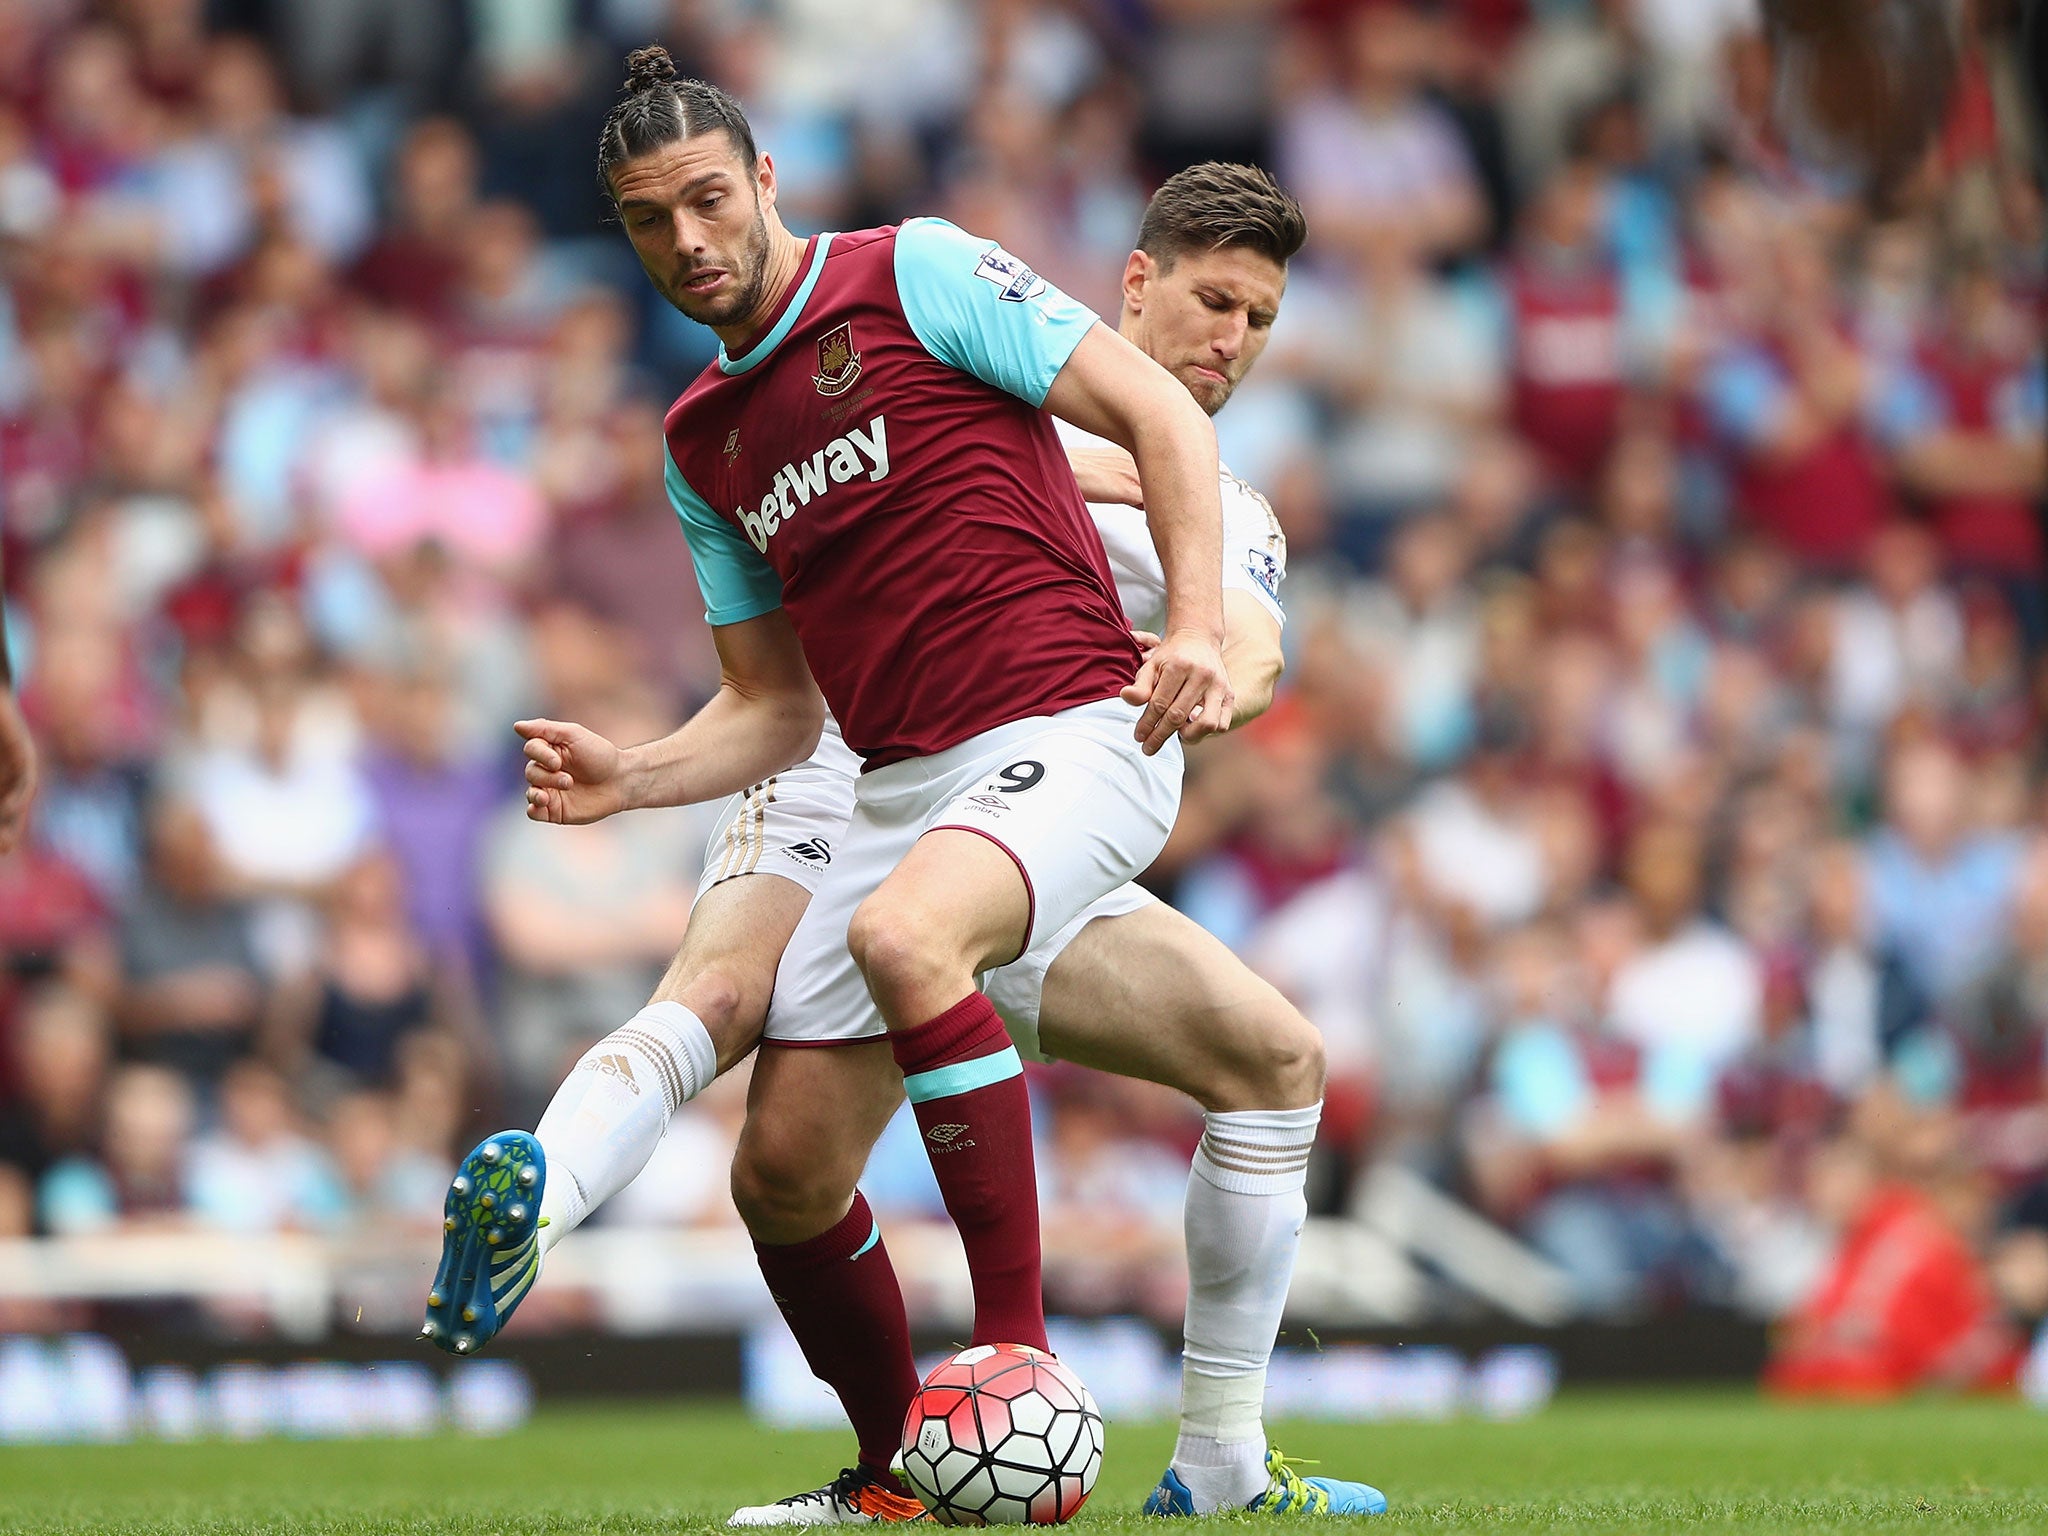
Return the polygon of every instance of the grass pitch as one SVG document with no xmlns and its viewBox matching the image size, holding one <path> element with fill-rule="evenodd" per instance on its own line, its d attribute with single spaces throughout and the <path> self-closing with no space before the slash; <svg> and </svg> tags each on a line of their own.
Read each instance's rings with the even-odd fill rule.
<svg viewBox="0 0 2048 1536">
<path fill-rule="evenodd" d="M 1518 1424 L 1277 1425 L 1276 1441 L 1335 1474 L 1361 1477 L 1386 1489 L 1393 1508 L 1372 1530 L 1584 1533 L 2048 1531 L 2048 1417 L 2014 1403 L 1922 1403 L 1870 1408 L 1783 1408 L 1744 1395 L 1577 1394 Z M 823 1481 L 851 1451 L 844 1435 L 761 1431 L 731 1407 L 554 1409 L 506 1439 L 37 1448 L 0 1451 L 0 1531 L 152 1536 L 284 1534 L 300 1536 L 519 1536 L 570 1532 L 625 1536 L 711 1532 L 736 1503 L 764 1501 Z M 1111 1424 L 1101 1484 L 1078 1522 L 1090 1536 L 1159 1531 L 1135 1512 L 1172 1445 L 1168 1426 Z"/>
</svg>

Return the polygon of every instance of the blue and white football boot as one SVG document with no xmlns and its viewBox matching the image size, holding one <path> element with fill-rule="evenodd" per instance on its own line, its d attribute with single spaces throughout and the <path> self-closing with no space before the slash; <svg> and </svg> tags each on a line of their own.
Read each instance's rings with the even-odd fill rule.
<svg viewBox="0 0 2048 1536">
<path fill-rule="evenodd" d="M 1383 1493 L 1367 1484 L 1323 1477 L 1302 1477 L 1278 1450 L 1269 1448 L 1266 1457 L 1269 1488 L 1244 1506 L 1250 1513 L 1274 1516 L 1372 1516 L 1384 1514 L 1389 1506 Z M 1197 1513 L 1191 1491 L 1170 1466 L 1143 1506 L 1143 1514 L 1161 1516 L 1192 1516 Z"/>
<path fill-rule="evenodd" d="M 501 1330 L 538 1275 L 541 1256 L 537 1235 L 543 1221 L 539 1214 L 546 1181 L 546 1161 L 540 1145 L 529 1133 L 512 1129 L 486 1138 L 464 1159 L 445 1200 L 443 1254 L 429 1295 L 421 1337 L 451 1354 L 473 1355 Z"/>
</svg>

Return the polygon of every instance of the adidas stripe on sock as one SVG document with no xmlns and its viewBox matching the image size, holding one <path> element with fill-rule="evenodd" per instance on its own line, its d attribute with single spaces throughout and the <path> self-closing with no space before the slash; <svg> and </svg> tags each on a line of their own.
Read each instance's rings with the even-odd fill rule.
<svg viewBox="0 0 2048 1536">
<path fill-rule="evenodd" d="M 535 1131 L 548 1163 L 539 1238 L 544 1252 L 643 1170 L 675 1110 L 707 1086 L 717 1074 L 716 1048 L 706 1028 L 690 1010 L 675 1002 L 656 1002 L 585 1052 L 557 1091 Z"/>
</svg>

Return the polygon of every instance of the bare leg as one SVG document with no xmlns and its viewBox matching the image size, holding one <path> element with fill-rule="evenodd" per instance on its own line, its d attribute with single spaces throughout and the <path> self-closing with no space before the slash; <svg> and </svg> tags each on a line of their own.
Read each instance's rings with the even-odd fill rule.
<svg viewBox="0 0 2048 1536">
<path fill-rule="evenodd" d="M 1087 923 L 1046 972 L 1039 1036 L 1047 1054 L 1062 1060 L 1176 1088 L 1214 1111 L 1308 1107 L 1320 1101 L 1325 1072 L 1320 1034 L 1287 1000 L 1218 940 L 1183 915 L 1161 904 Z"/>
<path fill-rule="evenodd" d="M 827 1230 L 846 1215 L 874 1144 L 903 1099 L 902 1080 L 884 1040 L 872 1040 L 832 1046 L 796 1047 L 767 1043 L 760 1052 L 749 1087 L 748 1113 L 732 1167 L 732 1193 L 737 1211 L 757 1242 L 781 1245 L 803 1242 Z"/>
<path fill-rule="evenodd" d="M 924 835 L 895 869 L 857 909 L 848 927 L 847 943 L 890 1030 L 898 1031 L 919 1025 L 950 1008 L 974 990 L 978 973 L 1014 959 L 1023 948 L 1031 909 L 1030 895 L 1015 861 L 1002 848 L 974 833 L 942 828 Z"/>
</svg>

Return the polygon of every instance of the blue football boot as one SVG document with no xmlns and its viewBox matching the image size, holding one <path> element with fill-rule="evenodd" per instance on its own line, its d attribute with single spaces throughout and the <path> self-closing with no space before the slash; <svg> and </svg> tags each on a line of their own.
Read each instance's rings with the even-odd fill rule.
<svg viewBox="0 0 2048 1536">
<path fill-rule="evenodd" d="M 1246 1505 L 1248 1512 L 1273 1516 L 1318 1515 L 1371 1516 L 1385 1513 L 1388 1506 L 1385 1494 L 1366 1484 L 1322 1477 L 1302 1477 L 1279 1451 L 1270 1447 L 1265 1458 L 1270 1486 Z M 1143 1506 L 1143 1514 L 1161 1516 L 1192 1516 L 1197 1513 L 1191 1491 L 1170 1466 Z"/>
<path fill-rule="evenodd" d="M 527 1132 L 511 1130 L 486 1138 L 463 1161 L 445 1201 L 443 1248 L 420 1336 L 447 1352 L 464 1355 L 475 1353 L 501 1330 L 538 1275 L 541 1256 L 537 1235 L 542 1223 L 539 1213 L 546 1182 L 545 1158 L 539 1143 Z"/>
</svg>

